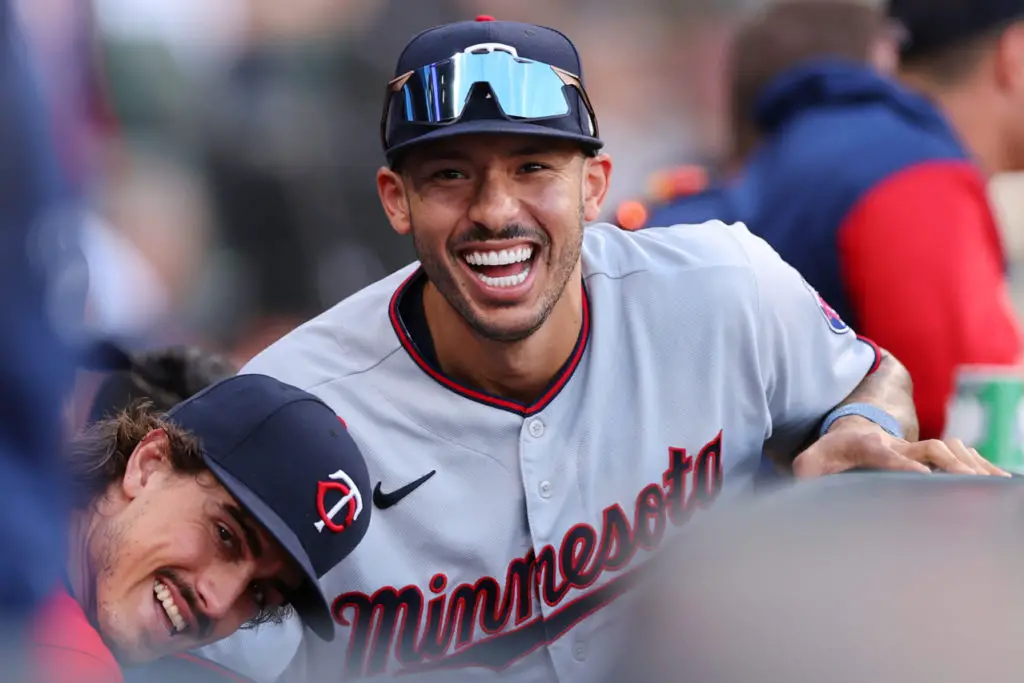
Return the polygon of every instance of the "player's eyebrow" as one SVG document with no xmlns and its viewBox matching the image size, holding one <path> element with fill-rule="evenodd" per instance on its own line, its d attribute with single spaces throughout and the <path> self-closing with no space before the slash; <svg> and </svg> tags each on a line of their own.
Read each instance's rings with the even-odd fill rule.
<svg viewBox="0 0 1024 683">
<path fill-rule="evenodd" d="M 222 504 L 222 507 L 226 513 L 233 517 L 242 529 L 247 544 L 253 557 L 258 559 L 262 556 L 263 550 L 262 544 L 256 531 L 253 526 L 249 515 L 236 505 Z"/>
</svg>

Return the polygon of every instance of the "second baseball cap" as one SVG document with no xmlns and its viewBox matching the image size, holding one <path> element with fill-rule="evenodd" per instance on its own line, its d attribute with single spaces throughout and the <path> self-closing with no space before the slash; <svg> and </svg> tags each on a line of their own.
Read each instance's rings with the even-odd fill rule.
<svg viewBox="0 0 1024 683">
<path fill-rule="evenodd" d="M 446 137 L 474 133 L 528 134 L 572 140 L 594 151 L 604 146 L 598 135 L 596 117 L 584 86 L 582 67 L 577 49 L 565 35 L 551 28 L 518 22 L 496 21 L 489 17 L 480 17 L 475 21 L 465 21 L 438 26 L 419 33 L 409 42 L 398 59 L 393 80 L 388 84 L 381 124 L 382 145 L 389 162 L 413 145 Z"/>
<path fill-rule="evenodd" d="M 334 623 L 327 599 L 318 580 L 354 550 L 367 532 L 371 514 L 369 476 L 364 459 L 338 416 L 324 402 L 307 392 L 267 376 L 246 373 L 219 381 L 168 411 L 166 418 L 199 438 L 205 463 L 224 487 L 286 551 L 303 571 L 304 581 L 288 600 L 304 623 L 326 641 L 334 638 Z"/>
<path fill-rule="evenodd" d="M 912 59 L 972 39 L 1015 19 L 1024 19 L 1024 0 L 888 0 L 888 14 L 900 24 L 904 32 L 900 56 Z"/>
</svg>

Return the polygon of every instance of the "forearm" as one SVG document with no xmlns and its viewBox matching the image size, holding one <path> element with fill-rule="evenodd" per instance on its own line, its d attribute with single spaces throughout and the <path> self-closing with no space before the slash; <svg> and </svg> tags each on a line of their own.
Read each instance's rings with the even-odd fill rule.
<svg viewBox="0 0 1024 683">
<path fill-rule="evenodd" d="M 855 403 L 870 403 L 884 410 L 895 418 L 901 426 L 905 439 L 909 441 L 917 441 L 919 436 L 919 425 L 913 398 L 913 384 L 909 373 L 899 361 L 886 351 L 882 349 L 882 359 L 877 369 L 865 377 L 853 391 L 840 405 Z M 852 417 L 838 419 L 829 431 L 845 428 L 844 425 L 853 426 L 861 420 Z"/>
</svg>

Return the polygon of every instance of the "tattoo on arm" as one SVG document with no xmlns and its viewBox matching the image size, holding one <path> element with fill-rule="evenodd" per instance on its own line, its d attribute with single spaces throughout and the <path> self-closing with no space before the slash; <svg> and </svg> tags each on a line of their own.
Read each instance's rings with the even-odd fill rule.
<svg viewBox="0 0 1024 683">
<path fill-rule="evenodd" d="M 904 438 L 909 441 L 917 441 L 919 437 L 919 426 L 915 407 L 913 401 L 913 384 L 908 371 L 897 359 L 882 349 L 882 358 L 878 368 L 872 373 L 866 376 L 854 390 L 841 404 L 858 403 L 870 403 L 888 412 L 898 421 L 904 433 Z M 844 420 L 838 420 L 835 425 L 840 425 Z"/>
</svg>

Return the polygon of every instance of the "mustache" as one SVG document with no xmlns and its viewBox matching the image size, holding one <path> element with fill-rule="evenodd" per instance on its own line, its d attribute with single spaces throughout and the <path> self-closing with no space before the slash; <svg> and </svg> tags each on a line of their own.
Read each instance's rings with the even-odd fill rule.
<svg viewBox="0 0 1024 683">
<path fill-rule="evenodd" d="M 200 609 L 195 590 L 176 573 L 172 570 L 166 570 L 160 573 L 162 580 L 172 582 L 180 593 L 183 599 L 187 604 L 196 622 L 197 635 L 198 639 L 205 639 L 212 633 L 214 624 L 212 619 Z"/>
<path fill-rule="evenodd" d="M 451 242 L 450 246 L 453 250 L 465 244 L 492 241 L 527 239 L 538 243 L 542 246 L 549 246 L 550 239 L 545 231 L 535 227 L 531 227 L 521 223 L 510 223 L 497 232 L 479 223 L 474 223 L 466 232 L 460 235 Z"/>
</svg>

